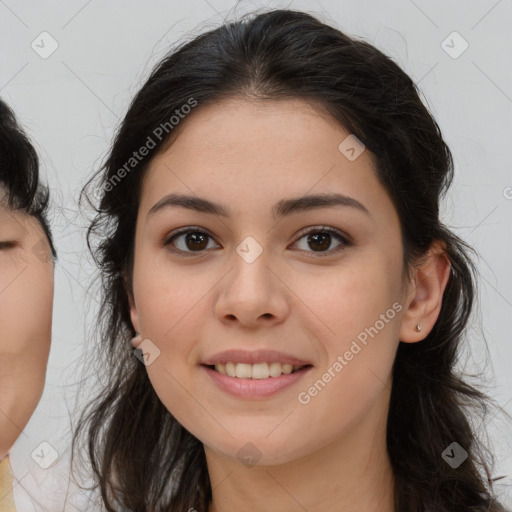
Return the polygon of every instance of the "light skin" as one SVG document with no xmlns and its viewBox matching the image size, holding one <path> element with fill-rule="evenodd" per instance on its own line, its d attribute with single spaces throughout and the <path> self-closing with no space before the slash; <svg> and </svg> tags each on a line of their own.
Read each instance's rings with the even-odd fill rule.
<svg viewBox="0 0 512 512">
<path fill-rule="evenodd" d="M 0 186 L 0 324 L 2 329 L 0 345 L 0 458 L 4 458 L 28 422 L 38 403 L 43 391 L 51 337 L 54 267 L 49 243 L 41 225 L 36 219 L 21 212 L 9 210 L 5 200 L 5 189 Z"/>
<path fill-rule="evenodd" d="M 229 99 L 198 109 L 183 122 L 176 140 L 153 159 L 144 178 L 136 227 L 133 287 L 129 293 L 131 318 L 135 330 L 158 347 L 161 353 L 146 369 L 157 395 L 177 420 L 203 443 L 213 492 L 210 512 L 226 512 L 234 510 L 293 512 L 348 511 L 393 512 L 393 478 L 385 442 L 392 367 L 399 340 L 412 344 L 425 338 L 437 319 L 450 270 L 440 244 L 434 244 L 424 260 L 402 280 L 402 248 L 398 215 L 387 193 L 378 180 L 369 150 L 350 162 L 337 148 L 350 133 L 313 105 L 300 100 L 272 101 Z M 241 400 L 218 389 L 199 366 L 202 360 L 221 351 L 233 348 L 251 350 L 268 348 L 290 353 L 313 364 L 312 370 L 296 384 L 270 398 Z M 372 325 L 396 302 L 403 307 L 333 379 L 306 405 L 299 403 L 297 394 L 308 389 L 348 349 L 359 333 Z M 333 206 L 296 212 L 276 220 L 271 209 L 282 199 L 333 192 L 358 200 L 369 212 L 348 206 Z M 231 214 L 225 217 L 169 205 L 149 215 L 150 209 L 169 193 L 192 195 L 223 205 Z M 176 229 L 187 226 L 208 233 L 200 251 L 182 235 L 164 245 Z M 323 226 L 337 229 L 352 243 L 345 245 L 333 235 L 324 242 L 308 241 L 307 232 Z M 250 265 L 235 250 L 250 235 L 264 250 Z M 248 443 L 252 443 L 261 455 L 256 465 L 246 466 L 236 454 Z"/>
</svg>

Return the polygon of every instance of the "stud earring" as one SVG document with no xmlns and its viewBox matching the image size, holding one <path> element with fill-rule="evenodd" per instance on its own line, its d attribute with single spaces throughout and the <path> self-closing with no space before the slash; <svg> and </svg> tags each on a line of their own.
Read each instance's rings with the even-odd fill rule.
<svg viewBox="0 0 512 512">
<path fill-rule="evenodd" d="M 416 329 L 416 331 L 420 332 L 421 330 L 421 324 L 417 324 Z"/>
</svg>

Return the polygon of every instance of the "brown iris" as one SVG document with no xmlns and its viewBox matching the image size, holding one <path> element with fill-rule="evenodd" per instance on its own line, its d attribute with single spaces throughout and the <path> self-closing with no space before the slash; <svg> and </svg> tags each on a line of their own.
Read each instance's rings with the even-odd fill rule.
<svg viewBox="0 0 512 512">
<path fill-rule="evenodd" d="M 208 235 L 200 232 L 191 232 L 186 235 L 186 243 L 188 248 L 192 250 L 201 250 L 206 248 L 208 241 Z"/>
<path fill-rule="evenodd" d="M 314 246 L 321 251 L 327 250 L 329 248 L 331 241 L 331 235 L 327 233 L 313 233 L 308 236 L 308 242 L 313 249 L 315 249 Z"/>
</svg>

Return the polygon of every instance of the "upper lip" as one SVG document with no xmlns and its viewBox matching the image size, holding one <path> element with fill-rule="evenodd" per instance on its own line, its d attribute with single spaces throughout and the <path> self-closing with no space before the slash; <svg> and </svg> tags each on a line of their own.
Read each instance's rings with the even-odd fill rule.
<svg viewBox="0 0 512 512">
<path fill-rule="evenodd" d="M 232 350 L 227 350 L 216 354 L 204 360 L 201 364 L 208 365 L 213 365 L 221 363 L 225 364 L 229 362 L 239 363 L 254 364 L 266 362 L 269 363 L 277 362 L 283 364 L 290 364 L 299 366 L 312 364 L 306 361 L 289 354 L 273 350 L 263 350 L 247 351 L 234 349 Z"/>
</svg>

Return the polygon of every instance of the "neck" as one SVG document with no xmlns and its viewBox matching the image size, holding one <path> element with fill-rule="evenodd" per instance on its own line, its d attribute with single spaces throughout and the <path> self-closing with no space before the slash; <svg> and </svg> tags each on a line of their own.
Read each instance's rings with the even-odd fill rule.
<svg viewBox="0 0 512 512">
<path fill-rule="evenodd" d="M 393 475 L 386 447 L 387 404 L 378 401 L 370 413 L 341 437 L 304 457 L 280 465 L 258 466 L 247 467 L 236 460 L 222 456 L 206 447 L 205 451 L 212 490 L 212 500 L 208 512 L 225 512 L 236 509 L 251 512 L 265 512 L 271 509 L 275 512 L 345 512 L 357 510 L 368 512 L 394 512 Z"/>
</svg>

